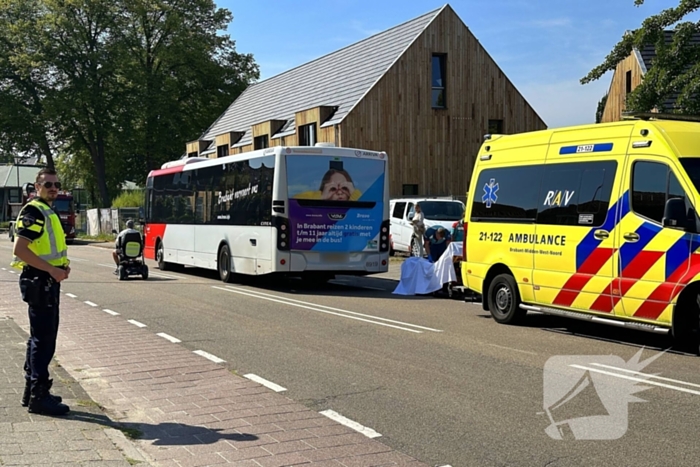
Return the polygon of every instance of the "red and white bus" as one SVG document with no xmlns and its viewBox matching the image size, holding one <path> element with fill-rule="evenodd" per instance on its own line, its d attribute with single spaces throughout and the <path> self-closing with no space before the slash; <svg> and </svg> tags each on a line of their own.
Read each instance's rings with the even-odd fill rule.
<svg viewBox="0 0 700 467">
<path fill-rule="evenodd" d="M 315 146 L 311 147 L 275 147 L 213 159 L 191 158 L 170 162 L 149 174 L 146 187 L 145 257 L 157 261 L 161 271 L 186 266 L 218 270 L 221 279 L 229 283 L 233 273 L 252 275 L 279 273 L 311 277 L 318 280 L 330 280 L 337 274 L 366 275 L 388 271 L 389 241 L 389 195 L 386 153 L 357 149 Z"/>
</svg>

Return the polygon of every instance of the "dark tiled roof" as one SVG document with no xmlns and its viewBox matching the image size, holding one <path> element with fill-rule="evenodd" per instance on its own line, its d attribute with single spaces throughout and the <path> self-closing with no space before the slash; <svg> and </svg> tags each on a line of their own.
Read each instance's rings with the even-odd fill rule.
<svg viewBox="0 0 700 467">
<path fill-rule="evenodd" d="M 339 123 L 384 74 L 441 11 L 443 7 L 322 57 L 248 87 L 199 139 L 212 140 L 218 135 L 233 131 L 246 131 L 235 147 L 252 143 L 251 126 L 270 120 L 284 120 L 288 121 L 278 133 L 295 132 L 294 113 L 320 106 L 338 107 L 325 126 Z"/>
</svg>

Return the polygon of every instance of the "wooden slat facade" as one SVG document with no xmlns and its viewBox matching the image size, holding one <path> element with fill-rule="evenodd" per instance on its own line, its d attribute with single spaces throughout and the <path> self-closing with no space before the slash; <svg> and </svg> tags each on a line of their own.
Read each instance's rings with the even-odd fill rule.
<svg viewBox="0 0 700 467">
<path fill-rule="evenodd" d="M 365 97 L 346 117 L 342 124 L 342 142 L 345 146 L 387 151 L 390 163 L 390 190 L 393 197 L 403 195 L 403 185 L 417 184 L 419 195 L 451 195 L 463 198 L 468 188 L 476 155 L 488 129 L 489 120 L 503 120 L 503 134 L 545 129 L 546 125 L 508 79 L 452 9 L 448 7 L 435 19 L 413 44 Z M 433 53 L 446 54 L 446 109 L 433 109 L 431 103 Z"/>
<path fill-rule="evenodd" d="M 622 120 L 622 113 L 625 109 L 625 103 L 629 83 L 631 91 L 641 84 L 643 78 L 642 69 L 634 52 L 630 56 L 618 64 L 614 72 L 609 91 L 601 122 L 613 122 Z M 630 72 L 630 81 L 628 82 L 627 73 Z"/>
</svg>

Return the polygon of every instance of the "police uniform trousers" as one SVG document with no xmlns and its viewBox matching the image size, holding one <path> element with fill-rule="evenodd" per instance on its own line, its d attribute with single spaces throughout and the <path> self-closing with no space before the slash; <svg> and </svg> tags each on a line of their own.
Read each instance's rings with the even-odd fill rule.
<svg viewBox="0 0 700 467">
<path fill-rule="evenodd" d="M 60 286 L 48 273 L 26 266 L 20 276 L 20 289 L 23 299 L 28 305 L 28 313 L 30 325 L 30 336 L 27 343 L 26 356 L 24 368 L 26 379 L 31 381 L 32 385 L 49 383 L 49 365 L 55 353 L 59 324 Z"/>
</svg>

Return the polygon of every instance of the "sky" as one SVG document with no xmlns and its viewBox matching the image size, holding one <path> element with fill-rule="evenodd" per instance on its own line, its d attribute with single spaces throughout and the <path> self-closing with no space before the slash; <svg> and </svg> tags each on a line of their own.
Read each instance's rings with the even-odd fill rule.
<svg viewBox="0 0 700 467">
<path fill-rule="evenodd" d="M 612 76 L 610 71 L 599 80 L 585 85 L 580 84 L 580 80 L 601 63 L 626 31 L 638 28 L 645 18 L 677 5 L 680 0 L 647 0 L 638 8 L 632 0 L 453 0 L 449 2 L 432 0 L 251 0 L 247 1 L 215 0 L 218 6 L 230 10 L 234 18 L 227 31 L 235 42 L 238 53 L 251 53 L 260 67 L 261 81 L 441 7 L 448 3 L 525 98 L 550 128 L 595 122 L 597 103 L 607 93 Z M 699 21 L 700 14 L 694 14 L 686 19 Z"/>
</svg>

